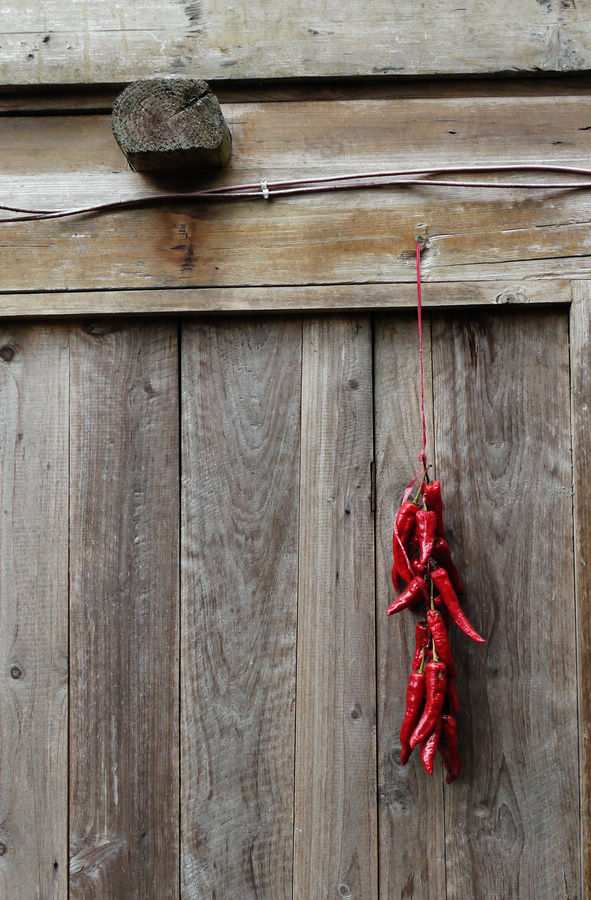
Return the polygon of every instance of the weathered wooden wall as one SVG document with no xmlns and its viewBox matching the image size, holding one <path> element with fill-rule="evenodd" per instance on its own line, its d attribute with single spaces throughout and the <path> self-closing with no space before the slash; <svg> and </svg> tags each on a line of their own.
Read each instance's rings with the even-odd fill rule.
<svg viewBox="0 0 591 900">
<path fill-rule="evenodd" d="M 460 7 L 455 0 L 434 0 L 427 9 L 410 0 L 391 2 L 368 0 L 288 0 L 284 3 L 235 1 L 230 5 L 212 0 L 177 0 L 103 3 L 99 0 L 69 3 L 64 0 L 48 0 L 42 5 L 13 0 L 5 11 L 0 33 L 2 82 L 14 85 L 119 83 L 165 71 L 215 79 L 253 79 L 287 77 L 476 74 L 496 73 L 571 72 L 590 68 L 589 0 L 515 0 L 509 5 L 483 0 L 466 0 Z"/>
<path fill-rule="evenodd" d="M 204 205 L 176 205 L 0 227 L 0 648 L 0 900 L 39 898 L 350 900 L 588 897 L 591 872 L 590 512 L 586 480 L 590 447 L 591 221 L 588 191 L 420 187 Z M 232 166 L 205 181 L 220 184 L 430 165 L 529 162 L 587 165 L 591 154 L 590 27 L 588 0 L 501 3 L 287 3 L 47 3 L 38 8 L 18 0 L 4 11 L 0 31 L 0 204 L 61 207 L 160 191 L 162 184 L 129 170 L 111 135 L 109 117 L 118 84 L 166 71 L 213 79 L 234 138 Z M 463 775 L 449 788 L 438 765 L 429 779 L 415 758 L 400 768 L 398 735 L 414 632 L 412 613 L 389 620 L 392 516 L 420 449 L 414 257 L 416 232 L 423 234 L 426 397 L 430 456 L 444 485 L 450 539 L 467 584 L 466 607 L 488 644 L 476 647 L 455 632 Z"/>
<path fill-rule="evenodd" d="M 2 335 L 3 600 L 3 642 L 8 663 L 2 734 L 20 735 L 16 746 L 3 739 L 2 897 L 11 898 L 30 884 L 30 895 L 65 897 L 69 809 L 70 897 L 364 897 L 581 896 L 577 706 L 584 716 L 584 662 L 587 606 L 582 592 L 575 606 L 570 450 L 568 306 L 556 309 L 435 312 L 427 322 L 428 413 L 436 468 L 444 480 L 451 540 L 465 575 L 469 615 L 489 640 L 484 648 L 453 634 L 459 667 L 460 727 L 464 774 L 451 789 L 443 785 L 441 769 L 429 780 L 416 759 L 401 770 L 397 737 L 414 627 L 412 614 L 386 621 L 393 512 L 418 443 L 415 320 L 409 313 L 345 314 L 299 319 L 253 318 L 133 322 L 99 319 L 84 324 L 9 326 Z M 577 404 L 587 402 L 583 359 L 575 357 Z M 70 666 L 67 680 L 67 542 L 70 546 Z M 574 435 L 581 456 L 588 450 L 582 419 Z M 376 461 L 376 513 L 371 512 L 371 464 Z M 581 322 L 572 328 L 575 353 L 587 331 Z M 34 514 L 31 491 L 44 500 L 45 519 Z M 40 529 L 51 532 L 51 557 L 45 551 Z"/>
</svg>

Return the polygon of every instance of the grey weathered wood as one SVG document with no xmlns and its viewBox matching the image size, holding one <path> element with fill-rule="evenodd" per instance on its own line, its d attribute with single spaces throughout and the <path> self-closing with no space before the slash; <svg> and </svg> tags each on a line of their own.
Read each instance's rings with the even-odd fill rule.
<svg viewBox="0 0 591 900">
<path fill-rule="evenodd" d="M 385 0 L 343 0 L 338 4 L 307 0 L 255 4 L 237 0 L 230 6 L 209 0 L 197 3 L 169 0 L 155 5 L 149 0 L 128 0 L 106 5 L 98 0 L 72 4 L 62 0 L 49 0 L 43 6 L 17 0 L 11 5 L 0 34 L 0 80 L 6 84 L 120 83 L 164 72 L 225 79 L 318 76 L 400 76 L 432 74 L 484 74 L 494 72 L 567 72 L 589 69 L 591 56 L 588 10 L 583 0 L 532 3 L 527 0 L 513 0 L 509 13 L 501 1 L 473 0 L 459 7 L 455 0 L 433 0 L 427 11 L 410 0 L 400 0 L 395 9 Z"/>
<path fill-rule="evenodd" d="M 251 313 L 323 311 L 403 309 L 416 307 L 416 287 L 410 284 L 349 284 L 345 285 L 317 285 L 281 287 L 260 287 L 139 290 L 121 290 L 23 294 L 0 294 L 0 317 L 32 318 L 38 316 L 91 315 L 99 311 L 104 314 L 130 314 L 195 312 L 204 313 L 224 312 L 231 313 L 247 312 Z M 424 283 L 423 302 L 426 307 L 484 306 L 548 304 L 571 304 L 571 283 L 567 280 L 553 280 L 550 289 L 547 280 L 514 281 L 510 279 L 499 282 L 476 282 Z"/>
<path fill-rule="evenodd" d="M 138 172 L 165 171 L 179 174 L 187 171 L 227 166 L 231 157 L 232 139 L 218 101 L 206 81 L 176 76 L 162 78 L 153 78 L 132 82 L 117 98 L 113 107 L 112 126 L 114 137 L 133 169 Z"/>
<path fill-rule="evenodd" d="M 440 771 L 432 779 L 425 776 L 418 753 L 414 753 L 405 767 L 400 766 L 399 730 L 404 715 L 407 678 L 415 646 L 414 631 L 419 615 L 407 611 L 387 620 L 384 612 L 395 595 L 391 579 L 393 522 L 406 486 L 419 468 L 418 455 L 422 447 L 418 353 L 418 333 L 416 316 L 388 316 L 376 316 L 374 337 L 376 476 L 376 604 L 378 720 L 378 765 L 380 896 L 384 900 L 395 897 L 418 897 L 435 900 L 445 897 L 444 804 Z M 424 359 L 428 437 L 427 458 L 433 459 L 432 397 L 430 323 L 424 319 Z"/>
<path fill-rule="evenodd" d="M 302 394 L 302 464 L 301 468 L 296 727 L 296 794 L 294 840 L 294 898 L 330 897 L 377 898 L 377 837 L 375 733 L 375 661 L 374 538 L 370 496 L 370 466 L 373 456 L 371 330 L 369 319 L 340 317 L 304 322 Z"/>
<path fill-rule="evenodd" d="M 425 281 L 526 281 L 542 278 L 585 277 L 590 272 L 588 223 L 591 218 L 591 191 L 528 192 L 422 187 L 297 197 L 200 205 L 194 203 L 53 221 L 0 226 L 0 260 L 4 291 L 50 291 L 138 288 L 276 286 L 321 284 L 414 282 L 413 239 L 418 229 L 430 235 L 423 261 Z M 237 104 L 223 109 L 236 141 L 232 165 L 209 183 L 222 184 L 396 167 L 416 166 L 418 160 L 433 165 L 521 161 L 588 163 L 591 116 L 591 101 L 579 93 L 549 98 L 515 97 L 378 101 Z M 150 193 L 145 176 L 128 172 L 104 117 L 102 133 L 97 123 L 102 117 L 74 116 L 55 119 L 16 117 L 0 130 L 0 195 L 6 203 L 53 207 Z"/>
<path fill-rule="evenodd" d="M 184 324 L 182 344 L 183 473 L 182 512 L 182 806 L 182 888 L 184 898 L 292 898 L 293 790 L 294 786 L 294 704 L 295 700 L 301 357 L 301 325 L 300 321 L 240 320 Z"/>
<path fill-rule="evenodd" d="M 179 701 L 179 586 L 178 387 L 177 330 L 175 324 L 101 320 L 71 327 L 70 610 L 71 664 L 70 699 L 70 896 L 75 897 L 157 897 L 173 900 L 178 897 L 179 743 L 178 715 Z"/>
<path fill-rule="evenodd" d="M 588 282 L 574 282 L 573 287 L 573 301 L 570 318 L 571 389 L 572 453 L 574 476 L 575 584 L 576 607 L 579 707 L 581 796 L 580 810 L 582 858 L 581 884 L 587 887 L 584 896 L 588 896 L 591 883 L 591 668 L 590 660 L 591 644 L 591 537 L 591 501 L 588 488 L 589 477 L 588 470 L 591 459 L 591 373 L 589 355 L 591 332 L 591 294 Z"/>
<path fill-rule="evenodd" d="M 437 471 L 443 485 L 447 528 L 466 587 L 464 605 L 469 618 L 489 643 L 477 646 L 455 630 L 451 638 L 458 668 L 458 690 L 461 706 L 458 727 L 464 774 L 445 794 L 447 897 L 574 897 L 580 895 L 580 866 L 575 608 L 573 578 L 568 345 L 567 313 L 550 311 L 487 313 L 435 318 L 433 334 L 434 401 Z"/>
<path fill-rule="evenodd" d="M 67 568 L 68 554 L 68 330 L 65 326 L 4 327 L 0 332 L 0 486 L 2 514 L 0 520 L 0 654 L 2 662 L 2 687 L 0 702 L 0 896 L 5 900 L 21 897 L 63 898 L 67 889 L 67 777 L 68 647 Z"/>
</svg>

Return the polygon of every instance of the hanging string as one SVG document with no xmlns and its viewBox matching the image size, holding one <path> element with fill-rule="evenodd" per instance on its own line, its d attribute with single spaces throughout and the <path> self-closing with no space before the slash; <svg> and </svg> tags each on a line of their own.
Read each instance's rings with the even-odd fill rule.
<svg viewBox="0 0 591 900">
<path fill-rule="evenodd" d="M 422 463 L 425 470 L 427 465 L 426 450 L 426 424 L 425 413 L 424 390 L 423 349 L 422 322 L 421 272 L 421 241 L 417 236 L 416 241 L 416 267 L 417 289 L 417 304 L 419 347 L 420 375 L 421 412 L 422 424 L 422 449 L 419 459 Z"/>
</svg>

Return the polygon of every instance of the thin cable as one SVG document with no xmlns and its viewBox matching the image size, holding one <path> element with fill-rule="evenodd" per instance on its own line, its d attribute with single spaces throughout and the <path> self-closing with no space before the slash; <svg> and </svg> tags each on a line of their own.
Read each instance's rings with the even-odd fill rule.
<svg viewBox="0 0 591 900">
<path fill-rule="evenodd" d="M 188 192 L 155 194 L 62 210 L 41 210 L 10 207 L 0 205 L 0 209 L 22 212 L 22 216 L 0 217 L 0 223 L 32 221 L 91 213 L 112 211 L 161 203 L 241 199 L 268 199 L 274 197 L 329 191 L 412 186 L 445 186 L 463 188 L 562 190 L 591 189 L 591 169 L 581 167 L 535 164 L 514 164 L 493 166 L 465 166 L 426 168 L 327 176 L 316 178 L 234 185 Z M 463 181 L 432 177 L 465 172 L 479 173 L 536 172 L 566 173 L 584 176 L 587 180 L 572 182 L 517 182 Z"/>
</svg>

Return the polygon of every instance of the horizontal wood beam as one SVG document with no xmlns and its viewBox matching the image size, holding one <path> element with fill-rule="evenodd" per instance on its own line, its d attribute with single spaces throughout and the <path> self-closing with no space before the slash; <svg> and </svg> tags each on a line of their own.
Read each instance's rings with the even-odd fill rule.
<svg viewBox="0 0 591 900">
<path fill-rule="evenodd" d="M 419 232 L 428 238 L 422 260 L 425 282 L 502 282 L 501 286 L 550 279 L 591 278 L 591 191 L 435 187 L 427 185 L 336 193 L 239 201 L 174 203 L 44 222 L 15 223 L 0 226 L 0 268 L 4 292 L 84 291 L 233 289 L 323 286 L 331 293 L 334 285 L 414 283 L 414 235 Z M 530 163 L 587 165 L 591 154 L 591 97 L 581 93 L 559 96 L 238 103 L 222 105 L 235 142 L 230 166 L 200 183 L 186 179 L 171 185 L 130 171 L 112 136 L 108 115 L 10 117 L 0 131 L 0 203 L 51 209 L 87 205 L 173 189 L 185 191 L 199 187 L 281 180 L 414 167 Z M 335 303 L 340 308 L 359 308 L 346 298 Z M 371 298 L 362 303 L 372 309 Z"/>
<path fill-rule="evenodd" d="M 432 0 L 427 12 L 411 0 L 397 0 L 395 7 L 385 0 L 342 0 L 337 4 L 310 0 L 263 3 L 236 0 L 230 5 L 207 0 L 196 3 L 173 0 L 104 3 L 100 0 L 72 3 L 61 0 L 47 0 L 42 4 L 13 0 L 0 26 L 0 83 L 16 85 L 126 82 L 158 72 L 221 79 L 386 75 L 390 77 L 500 73 L 567 72 L 591 68 L 591 35 L 586 4 L 567 0 L 560 3 L 513 0 L 509 8 L 500 0 L 472 0 L 462 6 L 454 0 Z"/>
<path fill-rule="evenodd" d="M 139 290 L 89 291 L 0 294 L 0 317 L 77 316 L 122 314 L 233 313 L 248 312 L 275 313 L 399 309 L 414 308 L 416 304 L 416 290 L 413 284 L 392 283 L 388 284 L 345 284 L 300 286 Z M 572 287 L 567 279 L 520 282 L 500 282 L 423 283 L 423 302 L 425 306 L 435 308 L 472 307 L 502 305 L 570 304 Z"/>
</svg>

